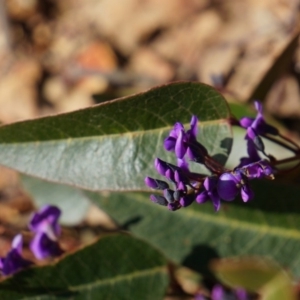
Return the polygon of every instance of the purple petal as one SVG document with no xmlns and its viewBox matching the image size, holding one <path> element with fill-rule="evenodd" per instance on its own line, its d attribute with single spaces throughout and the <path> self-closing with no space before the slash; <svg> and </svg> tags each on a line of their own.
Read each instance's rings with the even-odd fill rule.
<svg viewBox="0 0 300 300">
<path fill-rule="evenodd" d="M 181 131 L 180 131 L 179 135 L 176 141 L 175 148 L 175 153 L 176 157 L 180 158 L 181 159 L 183 158 L 187 150 L 187 148 L 185 144 L 184 143 L 184 136 L 185 134 L 183 130 Z"/>
<path fill-rule="evenodd" d="M 12 242 L 12 249 L 15 249 L 20 255 L 22 252 L 23 242 L 23 238 L 21 234 L 19 234 L 15 236 Z"/>
<path fill-rule="evenodd" d="M 187 190 L 186 186 L 183 182 L 179 182 L 177 185 L 177 190 L 183 191 L 186 192 Z"/>
<path fill-rule="evenodd" d="M 175 203 L 169 203 L 167 206 L 167 208 L 171 211 L 175 211 L 181 208 L 180 204 L 177 202 L 173 202 Z"/>
<path fill-rule="evenodd" d="M 216 187 L 218 180 L 216 177 L 207 177 L 204 181 L 204 186 L 207 191 L 212 191 Z"/>
<path fill-rule="evenodd" d="M 254 104 L 255 108 L 258 112 L 258 113 L 262 114 L 262 106 L 261 102 L 257 101 L 254 101 Z"/>
<path fill-rule="evenodd" d="M 267 161 L 264 160 L 260 162 L 261 167 L 263 171 L 263 174 L 266 176 L 271 176 L 274 172 L 273 168 L 271 166 Z"/>
<path fill-rule="evenodd" d="M 195 198 L 195 195 L 193 194 L 189 194 L 191 195 L 187 195 L 181 198 L 179 202 L 182 207 L 186 207 L 190 205 L 194 202 Z"/>
<path fill-rule="evenodd" d="M 60 216 L 61 212 L 59 208 L 55 206 L 49 205 L 44 205 L 38 212 L 34 213 L 31 220 L 30 221 L 29 225 L 29 229 L 34 232 L 38 232 L 39 231 L 41 227 L 43 227 L 45 222 L 51 224 L 57 236 L 59 234 L 60 228 L 59 224 L 58 223 L 58 219 Z"/>
<path fill-rule="evenodd" d="M 236 177 L 233 174 L 229 173 L 225 173 L 220 176 L 217 187 L 218 193 L 222 200 L 230 201 L 234 200 L 238 193 L 240 188 L 237 182 L 237 181 Z"/>
<path fill-rule="evenodd" d="M 146 177 L 144 181 L 147 186 L 154 189 L 157 189 L 161 190 L 166 189 L 170 186 L 164 181 L 160 180 L 151 178 L 152 177 Z"/>
<path fill-rule="evenodd" d="M 3 275 L 9 275 L 14 273 L 19 270 L 27 267 L 31 265 L 33 263 L 30 261 L 25 259 L 21 256 L 22 248 L 22 243 L 23 243 L 21 234 L 19 234 L 13 239 L 12 244 L 12 248 L 8 253 L 6 257 L 0 259 L 0 269 Z"/>
<path fill-rule="evenodd" d="M 241 196 L 244 202 L 248 202 L 249 200 L 253 199 L 254 195 L 254 194 L 252 190 L 248 184 L 246 184 L 242 186 L 241 192 Z"/>
<path fill-rule="evenodd" d="M 207 191 L 202 191 L 201 193 L 197 195 L 196 200 L 197 203 L 202 204 L 208 201 L 209 199 L 210 201 L 210 198 Z"/>
<path fill-rule="evenodd" d="M 256 131 L 252 128 L 254 127 L 248 127 L 247 130 L 247 137 L 251 139 L 251 140 L 255 140 L 254 139 L 257 135 Z"/>
<path fill-rule="evenodd" d="M 224 300 L 224 293 L 225 295 L 223 287 L 220 285 L 218 284 L 214 286 L 211 293 L 211 298 L 214 300 Z"/>
<path fill-rule="evenodd" d="M 246 129 L 251 126 L 254 121 L 254 119 L 253 118 L 245 117 L 243 118 L 239 121 L 239 122 L 241 126 L 242 127 Z"/>
<path fill-rule="evenodd" d="M 257 162 L 246 165 L 240 169 L 243 174 L 248 178 L 251 179 L 258 178 L 262 178 L 266 176 L 270 176 L 273 174 L 273 170 L 272 168 L 267 161 L 263 160 Z"/>
<path fill-rule="evenodd" d="M 33 263 L 32 262 L 23 258 L 22 257 L 17 251 L 13 249 L 8 253 L 6 257 L 2 259 L 2 263 L 3 267 L 1 269 L 1 273 L 2 271 L 3 275 L 9 275 L 14 273 L 18 271 L 31 265 Z"/>
<path fill-rule="evenodd" d="M 187 173 L 191 172 L 189 170 L 188 164 L 184 158 L 180 159 L 181 158 L 177 158 L 177 166 L 181 169 Z"/>
<path fill-rule="evenodd" d="M 175 138 L 171 137 L 167 137 L 164 141 L 164 148 L 168 151 L 173 151 L 175 150 L 176 140 Z"/>
<path fill-rule="evenodd" d="M 197 130 L 198 132 L 197 128 L 198 129 L 197 127 L 198 119 L 194 114 L 191 119 L 190 126 L 190 130 L 188 130 L 188 135 L 190 139 L 196 140 L 197 136 Z"/>
<path fill-rule="evenodd" d="M 161 175 L 165 176 L 166 171 L 169 169 L 169 168 L 166 163 L 166 162 L 163 161 L 158 158 L 156 158 L 154 162 L 155 167 L 158 173 Z"/>
<path fill-rule="evenodd" d="M 165 174 L 165 177 L 171 181 L 174 181 L 174 172 L 170 169 L 168 169 Z"/>
<path fill-rule="evenodd" d="M 58 256 L 62 254 L 63 252 L 59 246 L 58 242 L 56 240 L 52 240 L 46 233 L 42 232 L 38 232 L 33 239 L 30 244 L 30 248 L 33 253 L 37 259 L 44 259 L 50 256 Z"/>
<path fill-rule="evenodd" d="M 180 132 L 180 131 L 184 130 L 184 127 L 182 123 L 178 122 L 177 121 L 174 125 L 173 129 L 170 131 L 169 136 L 174 138 L 177 139 Z"/>
<path fill-rule="evenodd" d="M 209 193 L 210 195 L 210 197 L 212 201 L 215 211 L 219 211 L 221 204 L 220 197 L 216 191 L 211 192 Z"/>
</svg>

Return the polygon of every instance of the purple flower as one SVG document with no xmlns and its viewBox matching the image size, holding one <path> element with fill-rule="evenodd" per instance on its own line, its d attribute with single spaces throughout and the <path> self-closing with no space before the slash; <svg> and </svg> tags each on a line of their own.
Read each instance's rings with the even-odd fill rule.
<svg viewBox="0 0 300 300">
<path fill-rule="evenodd" d="M 247 178 L 241 173 L 238 170 L 230 173 L 223 173 L 219 178 L 217 187 L 218 193 L 221 198 L 226 201 L 230 201 L 234 200 L 238 193 L 241 192 L 241 196 L 244 202 L 246 202 L 252 199 L 254 195 L 253 192 L 250 187 Z"/>
<path fill-rule="evenodd" d="M 30 245 L 30 249 L 34 254 L 37 259 L 44 259 L 50 256 L 52 256 L 52 257 L 61 255 L 63 252 L 59 245 L 57 241 L 57 238 L 53 233 L 50 226 L 45 226 L 45 231 L 38 232 L 35 236 Z"/>
<path fill-rule="evenodd" d="M 268 161 L 264 160 L 260 160 L 260 161 L 253 163 L 247 165 L 242 167 L 243 168 L 238 168 L 239 172 L 240 172 L 250 179 L 267 177 L 272 178 L 273 178 L 274 175 L 272 174 L 274 173 L 273 169 Z"/>
<path fill-rule="evenodd" d="M 220 201 L 220 197 L 218 193 L 217 188 L 218 178 L 216 177 L 207 177 L 204 181 L 203 187 L 204 185 L 204 190 L 198 194 L 196 198 L 196 202 L 200 204 L 204 203 L 209 200 L 213 200 L 212 201 L 215 211 L 218 211 L 220 207 L 221 202 Z"/>
<path fill-rule="evenodd" d="M 241 127 L 245 128 L 247 131 L 245 138 L 247 141 L 247 149 L 248 157 L 241 158 L 240 162 L 239 167 L 261 160 L 260 155 L 259 157 L 258 151 L 259 151 L 266 155 L 264 151 L 264 145 L 260 135 L 270 134 L 273 135 L 278 135 L 278 130 L 274 127 L 266 123 L 263 116 L 262 111 L 262 107 L 261 102 L 255 101 L 255 107 L 258 112 L 256 118 L 252 118 L 246 117 L 242 118 L 239 123 Z"/>
<path fill-rule="evenodd" d="M 12 242 L 12 248 L 4 258 L 0 258 L 0 269 L 2 274 L 5 275 L 9 275 L 29 266 L 33 263 L 32 262 L 23 258 L 21 254 L 22 254 L 22 249 L 23 239 L 21 234 L 17 234 L 19 235 L 15 236 Z"/>
<path fill-rule="evenodd" d="M 259 101 L 255 101 L 255 107 L 258 113 L 255 119 L 253 118 L 245 117 L 240 120 L 240 124 L 243 128 L 247 129 L 246 139 L 250 139 L 254 140 L 254 138 L 258 135 L 270 134 L 273 135 L 278 135 L 278 130 L 274 127 L 266 123 L 263 116 L 262 111 L 262 105 Z"/>
<path fill-rule="evenodd" d="M 185 131 L 183 124 L 179 122 L 175 123 L 174 127 L 170 132 L 168 137 L 164 140 L 164 146 L 167 151 L 174 151 L 177 158 L 182 160 L 187 152 L 190 159 L 197 162 L 202 163 L 204 162 L 204 156 L 207 155 L 207 151 L 205 147 L 199 143 L 196 139 L 197 135 L 197 124 L 198 120 L 196 116 L 192 116 L 190 124 L 190 130 Z"/>
<path fill-rule="evenodd" d="M 57 256 L 63 253 L 58 243 L 58 237 L 60 233 L 60 227 L 58 221 L 61 212 L 59 208 L 55 206 L 45 205 L 41 210 L 34 214 L 29 224 L 29 229 L 34 232 L 35 232 L 35 236 L 31 242 L 30 248 L 34 254 L 37 259 L 43 259 L 50 256 Z"/>
<path fill-rule="evenodd" d="M 269 162 L 260 158 L 258 151 L 264 152 L 264 146 L 259 134 L 276 134 L 277 130 L 270 125 L 266 124 L 262 116 L 262 107 L 257 101 L 255 104 L 258 111 L 258 115 L 255 119 L 251 118 L 243 118 L 241 121 L 241 126 L 247 129 L 246 139 L 247 139 L 247 148 L 249 157 L 242 158 L 240 165 L 232 171 L 224 168 L 221 164 L 214 160 L 208 153 L 205 147 L 196 140 L 197 132 L 197 117 L 193 116 L 190 125 L 190 129 L 186 131 L 181 123 L 177 122 L 164 142 L 164 146 L 166 150 L 175 152 L 177 159 L 177 166 L 156 158 L 154 164 L 158 173 L 163 176 L 175 186 L 172 189 L 167 182 L 149 177 L 145 177 L 145 184 L 152 189 L 163 190 L 163 195 L 150 195 L 151 201 L 160 205 L 164 206 L 173 211 L 190 205 L 196 200 L 197 203 L 201 204 L 211 200 L 216 211 L 220 210 L 221 200 L 230 201 L 234 200 L 239 193 L 244 202 L 251 200 L 254 194 L 249 184 L 249 180 L 266 177 L 273 178 L 273 170 Z M 186 154 L 193 162 L 203 163 L 207 169 L 211 172 L 210 176 L 190 171 L 186 158 Z"/>
</svg>

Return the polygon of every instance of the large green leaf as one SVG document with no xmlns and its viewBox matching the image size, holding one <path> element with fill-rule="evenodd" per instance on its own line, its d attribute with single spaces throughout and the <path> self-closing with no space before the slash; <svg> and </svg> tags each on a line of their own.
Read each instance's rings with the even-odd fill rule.
<svg viewBox="0 0 300 300">
<path fill-rule="evenodd" d="M 143 178 L 147 175 L 154 176 L 153 160 L 156 156 L 175 162 L 173 155 L 164 151 L 163 146 L 163 141 L 171 127 L 177 121 L 188 124 L 193 113 L 201 119 L 200 139 L 207 147 L 211 155 L 216 155 L 221 163 L 225 163 L 226 159 L 231 147 L 231 131 L 228 123 L 229 113 L 228 107 L 222 95 L 212 88 L 206 85 L 198 83 L 175 83 L 153 89 L 147 92 L 107 102 L 85 109 L 65 114 L 17 123 L 0 127 L 0 163 L 6 166 L 31 175 L 52 181 L 73 185 L 92 190 L 140 190 L 144 188 Z"/>
<path fill-rule="evenodd" d="M 221 210 L 217 213 L 213 210 L 211 203 L 201 205 L 195 204 L 187 208 L 174 212 L 170 212 L 164 207 L 154 204 L 149 200 L 149 196 L 137 193 L 101 195 L 94 193 L 88 193 L 90 198 L 109 214 L 122 226 L 136 235 L 145 239 L 161 249 L 169 257 L 177 263 L 181 263 L 200 272 L 207 272 L 207 262 L 212 258 L 242 255 L 259 255 L 271 257 L 285 267 L 289 268 L 296 276 L 300 277 L 300 226 L 300 189 L 296 187 L 268 181 L 253 182 L 256 197 L 249 203 L 243 203 L 241 199 L 231 203 L 223 202 Z"/>
<path fill-rule="evenodd" d="M 0 283 L 0 300 L 33 299 L 66 299 L 74 300 L 83 299 L 126 299 L 130 300 L 135 299 L 163 299 L 168 285 L 168 281 L 167 262 L 160 252 L 154 249 L 144 242 L 125 235 L 117 234 L 104 237 L 95 243 L 65 257 L 55 264 L 43 267 L 35 267 L 27 269 Z"/>
</svg>

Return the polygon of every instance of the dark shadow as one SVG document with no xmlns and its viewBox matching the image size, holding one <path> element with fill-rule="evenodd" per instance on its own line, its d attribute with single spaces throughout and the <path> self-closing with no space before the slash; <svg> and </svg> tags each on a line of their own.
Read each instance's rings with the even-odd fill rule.
<svg viewBox="0 0 300 300">
<path fill-rule="evenodd" d="M 227 152 L 228 149 L 231 149 L 233 141 L 233 139 L 231 138 L 226 138 L 221 141 L 220 146 L 222 148 Z M 220 153 L 219 153 L 212 156 L 213 158 L 214 159 L 220 163 L 223 164 L 225 163 L 228 157 L 227 155 Z"/>
<path fill-rule="evenodd" d="M 227 148 L 231 149 L 233 143 L 233 139 L 228 137 L 228 138 L 223 139 L 220 144 L 220 147 L 222 148 L 229 149 Z"/>
<path fill-rule="evenodd" d="M 137 216 L 132 218 L 127 221 L 122 225 L 120 227 L 121 230 L 130 231 L 130 227 L 133 225 L 135 225 L 139 223 L 142 219 L 142 217 L 141 216 Z"/>
<path fill-rule="evenodd" d="M 222 154 L 216 154 L 212 156 L 213 159 L 222 164 L 224 164 L 224 161 L 225 163 L 228 157 L 226 155 Z"/>
<path fill-rule="evenodd" d="M 213 259 L 215 259 L 219 258 L 219 256 L 215 249 L 207 245 L 202 244 L 194 247 L 189 255 L 188 254 L 182 263 L 182 264 L 187 267 L 205 276 L 207 276 L 211 278 L 215 278 L 214 277 L 213 273 L 209 270 L 209 265 Z"/>
<path fill-rule="evenodd" d="M 243 207 L 247 206 L 247 209 L 258 209 L 264 211 L 278 213 L 283 214 L 287 213 L 300 214 L 300 187 L 290 184 L 279 182 L 275 180 L 260 180 L 254 180 L 250 181 L 250 185 L 254 192 L 254 199 L 246 203 L 245 203 L 240 199 L 237 198 L 236 200 L 232 202 L 232 205 L 243 206 Z"/>
</svg>

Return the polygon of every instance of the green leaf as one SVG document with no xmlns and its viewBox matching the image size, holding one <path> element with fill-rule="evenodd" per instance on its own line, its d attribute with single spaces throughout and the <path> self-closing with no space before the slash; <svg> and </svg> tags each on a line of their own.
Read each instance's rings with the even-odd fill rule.
<svg viewBox="0 0 300 300">
<path fill-rule="evenodd" d="M 228 103 L 232 114 L 238 120 L 244 117 L 250 117 L 255 118 L 257 112 L 249 105 L 238 103 Z"/>
<path fill-rule="evenodd" d="M 195 203 L 190 207 L 174 212 L 170 212 L 165 208 L 151 202 L 148 195 L 138 193 L 101 195 L 94 193 L 87 193 L 89 197 L 113 218 L 119 224 L 137 236 L 143 238 L 163 251 L 165 255 L 174 261 L 180 263 L 201 273 L 207 273 L 209 269 L 207 264 L 213 258 L 244 255 L 255 255 L 271 257 L 285 268 L 289 268 L 296 276 L 300 278 L 300 252 L 295 249 L 300 249 L 300 188 L 269 181 L 251 181 L 256 196 L 250 203 L 243 203 L 241 199 L 236 199 L 233 203 L 223 202 L 221 209 L 218 213 L 214 212 L 211 202 L 206 204 L 199 205 Z"/>
<path fill-rule="evenodd" d="M 263 300 L 296 300 L 291 278 L 288 275 L 279 265 L 268 259 L 256 257 L 241 257 L 239 258 L 231 258 L 218 260 L 213 263 L 212 268 L 214 272 L 221 282 L 233 288 L 242 287 L 252 292 L 260 292 Z"/>
<path fill-rule="evenodd" d="M 0 127 L 0 163 L 24 173 L 52 181 L 73 185 L 92 190 L 144 190 L 144 176 L 157 176 L 153 166 L 153 160 L 157 157 L 175 162 L 174 154 L 165 152 L 163 146 L 163 140 L 167 135 L 171 127 L 178 121 L 188 125 L 193 113 L 201 119 L 200 141 L 205 144 L 211 155 L 216 155 L 220 162 L 224 164 L 230 151 L 232 142 L 230 126 L 227 121 L 230 116 L 227 104 L 222 95 L 211 87 L 198 83 L 175 83 L 153 89 L 144 93 L 107 102 L 85 109 L 65 114 L 17 123 Z"/>
<path fill-rule="evenodd" d="M 35 204 L 38 208 L 46 204 L 54 205 L 60 208 L 62 212 L 60 219 L 60 223 L 63 225 L 72 226 L 76 225 L 82 221 L 86 215 L 88 209 L 90 205 L 90 203 L 86 195 L 80 190 L 73 187 L 68 186 L 49 182 L 35 178 L 23 175 L 21 177 L 22 185 L 31 196 Z"/>
<path fill-rule="evenodd" d="M 133 238 L 127 235 L 116 234 L 106 236 L 102 238 L 95 243 L 63 258 L 55 264 L 43 267 L 35 267 L 27 269 L 0 283 L 0 296 L 1 300 L 33 299 L 68 299 L 72 300 L 85 299 L 126 299 L 130 300 L 135 299 L 163 299 L 168 285 L 167 260 L 157 251 L 144 242 Z"/>
</svg>

